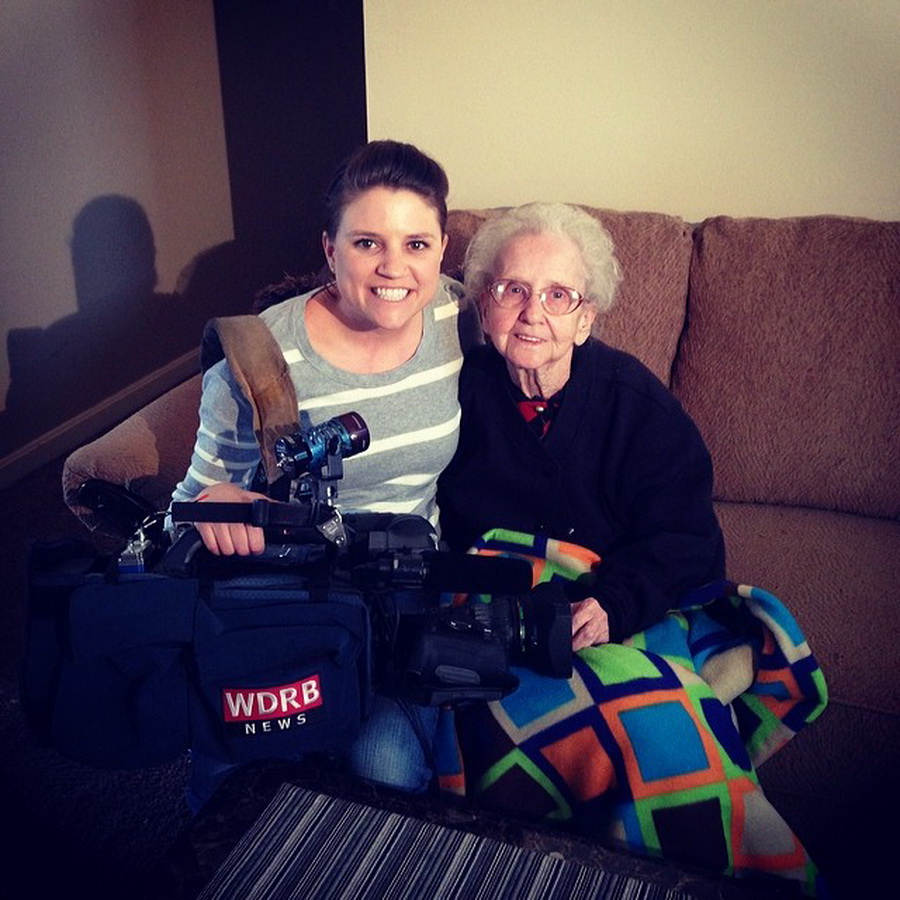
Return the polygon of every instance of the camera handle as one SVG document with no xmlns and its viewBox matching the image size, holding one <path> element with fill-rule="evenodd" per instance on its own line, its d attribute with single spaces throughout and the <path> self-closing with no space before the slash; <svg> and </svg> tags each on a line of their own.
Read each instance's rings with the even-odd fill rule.
<svg viewBox="0 0 900 900">
<path fill-rule="evenodd" d="M 176 523 L 240 523 L 264 528 L 270 526 L 293 527 L 305 527 L 311 524 L 310 510 L 305 507 L 287 503 L 260 499 L 247 503 L 223 502 L 174 502 L 171 507 L 172 521 Z"/>
<path fill-rule="evenodd" d="M 279 528 L 297 530 L 310 529 L 326 541 L 342 548 L 347 544 L 347 536 L 340 513 L 336 508 L 329 508 L 324 519 L 310 505 L 280 502 L 260 499 L 247 503 L 221 502 L 174 502 L 171 507 L 171 518 L 173 523 L 238 523 L 264 528 Z"/>
</svg>

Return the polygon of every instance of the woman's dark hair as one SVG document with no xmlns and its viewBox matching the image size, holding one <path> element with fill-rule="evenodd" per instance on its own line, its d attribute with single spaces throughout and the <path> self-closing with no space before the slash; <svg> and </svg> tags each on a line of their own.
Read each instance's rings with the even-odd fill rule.
<svg viewBox="0 0 900 900">
<path fill-rule="evenodd" d="M 334 240 L 346 207 L 364 191 L 376 187 L 410 190 L 418 195 L 437 211 L 442 235 L 446 229 L 449 182 L 442 166 L 413 145 L 389 140 L 367 142 L 339 165 L 324 196 L 325 232 Z"/>
<path fill-rule="evenodd" d="M 362 193 L 375 187 L 409 190 L 417 194 L 437 212 L 442 235 L 446 230 L 449 181 L 442 166 L 413 145 L 389 140 L 368 142 L 356 150 L 338 166 L 324 195 L 325 231 L 334 240 L 346 207 Z M 326 265 L 318 272 L 300 276 L 287 275 L 281 282 L 265 287 L 254 295 L 253 311 L 257 313 L 268 307 L 317 287 L 329 284 L 332 276 Z"/>
</svg>

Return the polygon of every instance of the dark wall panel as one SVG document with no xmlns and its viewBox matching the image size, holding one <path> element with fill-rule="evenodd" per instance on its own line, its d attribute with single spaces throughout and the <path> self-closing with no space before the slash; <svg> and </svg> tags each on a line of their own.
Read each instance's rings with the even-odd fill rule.
<svg viewBox="0 0 900 900">
<path fill-rule="evenodd" d="M 341 158 L 366 139 L 365 69 L 362 0 L 215 0 L 215 13 L 235 235 L 248 277 L 261 285 L 279 279 L 283 273 L 302 274 L 319 268 L 323 261 L 320 240 L 322 225 L 320 198 L 330 173 Z"/>
</svg>

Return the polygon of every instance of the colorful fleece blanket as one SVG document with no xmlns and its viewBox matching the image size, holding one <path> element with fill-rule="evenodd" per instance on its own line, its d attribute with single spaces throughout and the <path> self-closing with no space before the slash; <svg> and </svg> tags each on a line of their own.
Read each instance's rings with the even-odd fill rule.
<svg viewBox="0 0 900 900">
<path fill-rule="evenodd" d="M 555 679 L 516 667 L 520 687 L 500 701 L 472 704 L 443 712 L 437 745 L 440 788 L 497 809 L 574 825 L 579 831 L 646 855 L 668 858 L 734 876 L 774 876 L 793 880 L 806 895 L 826 894 L 817 869 L 797 837 L 763 794 L 754 768 L 822 713 L 828 699 L 824 677 L 795 619 L 777 598 L 759 588 L 723 582 L 694 593 L 659 623 L 622 643 L 589 648 L 575 655 L 572 678 Z M 487 534 L 472 552 L 523 557 L 532 563 L 535 581 L 587 578 L 600 559 L 580 546 L 497 529 Z M 469 602 L 490 602 L 488 597 L 470 597 Z"/>
</svg>

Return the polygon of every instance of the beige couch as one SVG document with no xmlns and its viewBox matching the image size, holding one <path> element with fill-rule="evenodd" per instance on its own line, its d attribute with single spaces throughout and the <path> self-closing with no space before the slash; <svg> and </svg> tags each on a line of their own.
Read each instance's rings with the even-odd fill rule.
<svg viewBox="0 0 900 900">
<path fill-rule="evenodd" d="M 831 702 L 822 717 L 760 768 L 762 784 L 823 868 L 841 882 L 849 872 L 891 867 L 894 828 L 879 823 L 896 814 L 900 791 L 895 767 L 900 743 L 900 601 L 900 224 L 827 216 L 776 220 L 715 217 L 696 225 L 662 214 L 594 210 L 613 234 L 625 275 L 617 308 L 600 324 L 602 338 L 637 355 L 674 391 L 705 435 L 715 463 L 717 508 L 726 537 L 730 578 L 775 592 L 796 615 L 827 678 Z M 123 483 L 162 508 L 186 467 L 196 426 L 199 382 L 196 377 L 164 396 L 103 437 L 71 454 L 64 470 L 64 491 L 71 508 L 92 528 L 98 524 L 76 498 L 77 487 L 88 477 Z M 445 269 L 456 272 L 467 240 L 489 211 L 453 211 Z"/>
</svg>

